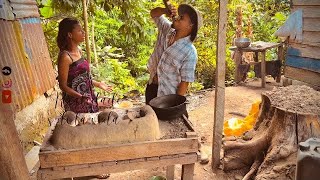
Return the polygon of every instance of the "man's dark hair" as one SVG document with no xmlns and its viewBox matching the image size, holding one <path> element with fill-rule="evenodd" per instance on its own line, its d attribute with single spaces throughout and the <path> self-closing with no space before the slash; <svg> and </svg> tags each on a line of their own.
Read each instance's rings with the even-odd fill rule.
<svg viewBox="0 0 320 180">
<path fill-rule="evenodd" d="M 197 35 L 198 29 L 198 16 L 195 10 L 190 6 L 185 4 L 181 4 L 178 9 L 178 11 L 180 15 L 187 14 L 189 15 L 192 25 L 193 23 L 192 30 L 190 36 L 190 40 L 193 41 L 194 41 Z"/>
</svg>

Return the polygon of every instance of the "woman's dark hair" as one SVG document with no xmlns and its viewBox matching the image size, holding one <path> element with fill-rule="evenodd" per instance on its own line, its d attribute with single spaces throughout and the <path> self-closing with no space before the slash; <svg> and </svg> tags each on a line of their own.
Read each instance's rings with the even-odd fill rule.
<svg viewBox="0 0 320 180">
<path fill-rule="evenodd" d="M 71 33 L 75 26 L 75 25 L 79 24 L 79 21 L 77 19 L 73 18 L 64 18 L 59 24 L 59 29 L 57 39 L 57 43 L 60 50 L 61 51 L 67 50 L 68 46 L 68 33 Z"/>
</svg>

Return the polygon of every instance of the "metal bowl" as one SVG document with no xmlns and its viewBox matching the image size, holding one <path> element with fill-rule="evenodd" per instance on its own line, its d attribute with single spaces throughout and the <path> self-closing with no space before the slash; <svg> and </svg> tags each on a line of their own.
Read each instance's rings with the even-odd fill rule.
<svg viewBox="0 0 320 180">
<path fill-rule="evenodd" d="M 156 114 L 158 118 L 158 119 L 165 120 L 171 120 L 182 116 L 182 115 L 187 113 L 186 106 L 186 97 L 176 94 L 172 94 L 168 95 L 157 97 L 153 99 L 149 102 L 149 105 L 152 107 Z"/>
<path fill-rule="evenodd" d="M 235 45 L 239 48 L 245 48 L 249 46 L 250 44 L 251 43 L 249 38 L 236 38 L 235 41 Z"/>
</svg>

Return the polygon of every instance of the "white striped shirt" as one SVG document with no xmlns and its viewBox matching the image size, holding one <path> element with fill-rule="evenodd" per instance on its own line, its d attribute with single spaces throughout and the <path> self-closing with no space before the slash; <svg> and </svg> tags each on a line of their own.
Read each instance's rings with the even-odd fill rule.
<svg viewBox="0 0 320 180">
<path fill-rule="evenodd" d="M 166 18 L 162 14 L 162 16 L 154 18 L 155 23 L 157 24 L 158 30 L 158 35 L 156 45 L 154 51 L 149 60 L 148 64 L 148 68 L 150 75 L 149 84 L 151 84 L 154 76 L 157 74 L 159 87 L 158 88 L 158 96 L 173 94 L 177 93 L 178 86 L 182 81 L 189 82 L 193 82 L 195 78 L 194 74 L 197 61 L 197 53 L 196 49 L 192 43 L 189 36 L 180 39 L 176 41 L 169 47 L 169 42 L 171 35 L 176 32 L 171 26 L 172 23 Z"/>
</svg>

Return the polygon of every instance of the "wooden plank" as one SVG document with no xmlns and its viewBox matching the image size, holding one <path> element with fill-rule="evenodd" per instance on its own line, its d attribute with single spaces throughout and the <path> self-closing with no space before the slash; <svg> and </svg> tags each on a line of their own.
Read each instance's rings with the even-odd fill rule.
<svg viewBox="0 0 320 180">
<path fill-rule="evenodd" d="M 186 126 L 191 130 L 192 130 L 193 133 L 195 130 L 195 129 L 192 123 L 186 116 L 186 115 L 183 114 L 182 117 Z"/>
<path fill-rule="evenodd" d="M 25 159 L 27 166 L 29 172 L 31 172 L 32 169 L 36 166 L 39 161 L 39 156 L 38 156 L 40 149 L 40 147 L 38 146 L 34 146 L 27 154 L 25 157 Z"/>
<path fill-rule="evenodd" d="M 197 137 L 197 133 L 195 132 L 186 132 L 185 134 L 186 138 L 192 138 Z"/>
<path fill-rule="evenodd" d="M 194 166 L 195 164 L 193 163 L 191 164 L 186 164 L 182 165 L 182 169 L 181 180 L 193 180 L 194 172 Z"/>
<path fill-rule="evenodd" d="M 139 162 L 123 164 L 118 164 L 111 166 L 103 167 L 105 166 L 99 166 L 83 168 L 66 170 L 54 171 L 51 170 L 51 168 L 47 169 L 39 169 L 38 172 L 38 177 L 44 180 L 55 179 L 65 178 L 72 177 L 77 177 L 90 176 L 99 174 L 114 173 L 139 169 L 145 169 L 159 167 L 168 166 L 176 164 L 189 164 L 194 163 L 197 161 L 197 157 L 196 153 L 191 153 L 183 157 L 179 157 L 170 159 L 164 159 L 157 161 L 151 161 Z"/>
<path fill-rule="evenodd" d="M 1 163 L 0 168 L 0 179 L 17 180 L 25 180 L 29 179 L 29 175 L 27 166 L 24 157 L 23 151 L 19 140 L 18 133 L 15 126 L 14 121 L 14 112 L 11 108 L 11 106 L 6 104 L 0 103 L 0 133 L 0 159 Z"/>
<path fill-rule="evenodd" d="M 320 18 L 303 18 L 303 31 L 314 31 L 319 32 L 320 30 Z"/>
<path fill-rule="evenodd" d="M 316 73 L 311 71 L 306 70 L 292 67 L 288 66 L 286 66 L 285 69 L 285 74 L 284 72 L 285 77 L 286 77 L 297 80 L 305 82 L 312 85 L 320 86 L 320 73 Z"/>
<path fill-rule="evenodd" d="M 282 45 L 282 43 L 265 42 L 261 41 L 256 41 L 258 42 L 252 42 L 250 46 L 246 48 L 238 48 L 235 46 L 230 47 L 229 49 L 233 51 L 238 50 L 242 52 L 262 52 L 266 50 L 274 48 Z"/>
<path fill-rule="evenodd" d="M 287 51 L 287 55 L 295 56 L 304 57 L 315 59 L 319 59 L 320 61 L 320 47 L 311 46 L 307 45 L 293 43 L 288 47 Z"/>
<path fill-rule="evenodd" d="M 303 17 L 306 18 L 320 18 L 320 7 L 314 6 L 295 6 L 290 10 L 292 10 L 291 13 L 297 10 L 298 9 L 302 9 L 303 11 Z"/>
<path fill-rule="evenodd" d="M 303 38 L 301 43 L 298 44 L 313 46 L 318 47 L 320 47 L 320 32 L 314 32 L 304 31 L 303 34 Z M 289 40 L 289 44 L 294 44 L 297 43 L 293 40 Z"/>
<path fill-rule="evenodd" d="M 312 32 L 304 31 L 303 34 L 303 40 L 302 44 L 306 44 L 312 46 L 316 46 L 320 47 L 320 32 Z"/>
<path fill-rule="evenodd" d="M 297 68 L 309 70 L 311 71 L 320 73 L 320 60 L 318 59 L 307 58 L 295 56 L 289 55 L 288 54 L 286 60 L 285 65 L 292 67 L 296 67 Z"/>
<path fill-rule="evenodd" d="M 214 116 L 213 141 L 212 152 L 212 168 L 215 169 L 219 166 L 220 162 L 220 153 L 222 142 L 222 136 L 224 117 L 225 95 L 225 72 L 226 50 L 226 36 L 227 20 L 228 22 L 227 15 L 227 8 L 228 0 L 220 0 L 219 3 L 218 33 L 217 31 L 218 36 L 217 41 L 217 54 L 216 63 L 217 67 L 215 83 L 215 101 Z"/>
<path fill-rule="evenodd" d="M 166 173 L 166 179 L 169 180 L 174 180 L 174 177 L 175 165 L 169 165 L 171 166 L 167 166 Z"/>
<path fill-rule="evenodd" d="M 320 6 L 320 1 L 318 0 L 306 0 L 308 1 L 304 0 L 292 0 L 292 4 L 295 6 L 298 5 L 305 6 L 309 5 L 307 6 L 316 5 Z"/>
<path fill-rule="evenodd" d="M 178 154 L 183 153 L 198 152 L 198 142 L 197 138 L 178 138 L 176 139 L 172 139 L 157 141 L 145 142 L 126 144 L 113 145 L 101 147 L 88 148 L 84 149 L 66 150 L 60 150 L 48 152 L 39 152 L 40 163 L 40 167 L 45 168 L 59 166 L 75 165 L 79 164 L 88 163 L 95 163 L 105 161 L 110 161 L 132 159 L 148 157 L 167 155 Z"/>
</svg>

